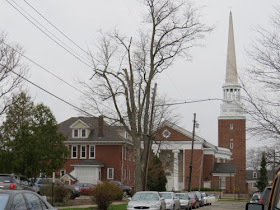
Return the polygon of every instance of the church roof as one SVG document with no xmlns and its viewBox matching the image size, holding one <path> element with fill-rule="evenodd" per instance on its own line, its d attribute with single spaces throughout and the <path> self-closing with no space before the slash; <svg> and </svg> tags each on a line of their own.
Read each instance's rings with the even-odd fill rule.
<svg viewBox="0 0 280 210">
<path fill-rule="evenodd" d="M 226 84 L 238 84 L 237 68 L 236 61 L 235 47 L 234 36 L 233 25 L 232 14 L 230 11 L 229 25 L 228 44 L 227 54 L 227 58 L 226 77 Z"/>
</svg>

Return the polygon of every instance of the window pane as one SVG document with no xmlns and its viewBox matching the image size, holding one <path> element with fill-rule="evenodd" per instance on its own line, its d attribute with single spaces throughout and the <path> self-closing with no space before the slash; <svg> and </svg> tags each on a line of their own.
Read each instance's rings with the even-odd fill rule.
<svg viewBox="0 0 280 210">
<path fill-rule="evenodd" d="M 92 144 L 92 146 L 90 146 L 90 157 L 93 158 L 95 157 L 95 153 L 94 152 L 95 148 Z"/>
<path fill-rule="evenodd" d="M 76 146 L 72 146 L 72 157 L 77 157 L 77 147 Z"/>
<path fill-rule="evenodd" d="M 86 137 L 86 130 L 84 129 L 82 129 L 82 137 Z"/>
<path fill-rule="evenodd" d="M 0 205 L 0 209 L 4 209 L 6 205 L 9 198 L 9 195 L 7 194 L 0 194 L 0 202 L 1 200 Z"/>
<path fill-rule="evenodd" d="M 12 208 L 10 209 L 17 210 L 27 210 L 27 208 L 24 198 L 22 194 L 19 194 L 15 196 L 12 204 Z"/>
<path fill-rule="evenodd" d="M 41 202 L 39 198 L 35 195 L 30 193 L 25 193 L 25 197 L 26 197 L 29 204 L 30 209 L 33 210 L 38 210 L 42 209 Z"/>
<path fill-rule="evenodd" d="M 78 137 L 78 130 L 76 128 L 74 131 L 74 137 Z"/>
</svg>

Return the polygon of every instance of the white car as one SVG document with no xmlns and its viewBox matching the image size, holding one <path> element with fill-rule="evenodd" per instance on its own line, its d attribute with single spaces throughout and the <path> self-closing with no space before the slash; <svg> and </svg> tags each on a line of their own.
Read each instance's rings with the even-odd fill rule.
<svg viewBox="0 0 280 210">
<path fill-rule="evenodd" d="M 178 197 L 176 197 L 174 192 L 160 192 L 160 194 L 165 200 L 166 205 L 166 209 L 171 210 L 179 210 L 180 208 L 180 201 Z"/>
<path fill-rule="evenodd" d="M 206 195 L 206 205 L 210 205 L 216 201 L 216 199 L 215 194 L 211 193 L 207 194 Z"/>
<path fill-rule="evenodd" d="M 166 210 L 166 206 L 164 198 L 162 198 L 158 192 L 154 191 L 140 191 L 136 193 L 135 193 L 133 197 L 128 199 L 131 201 L 129 201 L 127 206 L 127 210 L 141 209 L 160 210 Z"/>
</svg>

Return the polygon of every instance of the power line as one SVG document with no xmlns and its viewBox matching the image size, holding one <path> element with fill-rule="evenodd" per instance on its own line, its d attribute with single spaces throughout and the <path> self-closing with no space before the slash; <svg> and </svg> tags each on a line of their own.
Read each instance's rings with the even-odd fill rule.
<svg viewBox="0 0 280 210">
<path fill-rule="evenodd" d="M 185 104 L 194 103 L 207 101 L 222 100 L 224 99 L 214 98 L 208 98 L 210 99 L 206 99 L 194 100 L 190 101 L 178 102 L 166 104 L 159 104 L 154 106 L 167 106 L 178 105 Z"/>
<path fill-rule="evenodd" d="M 7 67 L 0 63 L 0 65 L 4 67 L 5 68 L 10 69 L 8 70 L 24 80 L 36 87 L 42 90 L 52 96 L 67 104 L 80 111 L 88 115 L 89 116 L 95 116 L 91 114 L 80 108 L 61 98 L 50 92 L 46 90 L 40 86 L 27 79 L 21 75 L 17 73 L 13 70 Z"/>
<path fill-rule="evenodd" d="M 23 57 L 27 59 L 29 61 L 36 65 L 40 68 L 42 69 L 53 76 L 69 86 L 78 91 L 84 95 L 87 96 L 87 94 L 83 92 L 74 86 L 72 85 L 68 82 L 64 80 L 50 71 L 45 68 L 33 60 L 26 56 L 22 53 L 17 50 L 4 42 L 2 42 L 3 44 L 12 49 Z M 107 106 L 103 104 L 100 104 L 103 106 L 108 109 L 112 111 L 114 111 L 114 110 Z"/>
<path fill-rule="evenodd" d="M 88 52 L 86 51 L 77 44 L 64 33 L 57 27 L 46 18 L 36 9 L 29 3 L 25 0 L 23 1 L 34 10 L 38 14 L 52 26 L 58 31 L 71 42 L 81 50 L 86 53 L 87 56 L 88 54 Z"/>
<path fill-rule="evenodd" d="M 90 68 L 92 68 L 92 66 L 85 62 L 80 58 L 65 47 L 57 41 L 54 39 L 48 34 L 37 25 L 24 14 L 10 2 L 8 1 L 10 0 L 5 0 L 15 9 L 24 17 L 30 22 L 37 28 L 53 41 L 69 53 L 73 56 L 78 60 Z M 20 6 L 17 7 L 19 7 L 24 11 Z M 12 1 L 16 4 L 13 0 Z"/>
</svg>

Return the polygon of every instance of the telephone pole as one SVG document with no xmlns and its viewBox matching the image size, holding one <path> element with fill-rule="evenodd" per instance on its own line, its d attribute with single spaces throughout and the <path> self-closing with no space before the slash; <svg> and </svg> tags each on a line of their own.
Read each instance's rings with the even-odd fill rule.
<svg viewBox="0 0 280 210">
<path fill-rule="evenodd" d="M 191 154 L 190 164 L 189 169 L 190 167 L 189 176 L 189 182 L 188 191 L 191 192 L 191 184 L 192 168 L 193 154 L 194 140 L 195 134 L 196 118 L 196 113 L 194 113 L 193 129 L 192 143 Z"/>
</svg>

